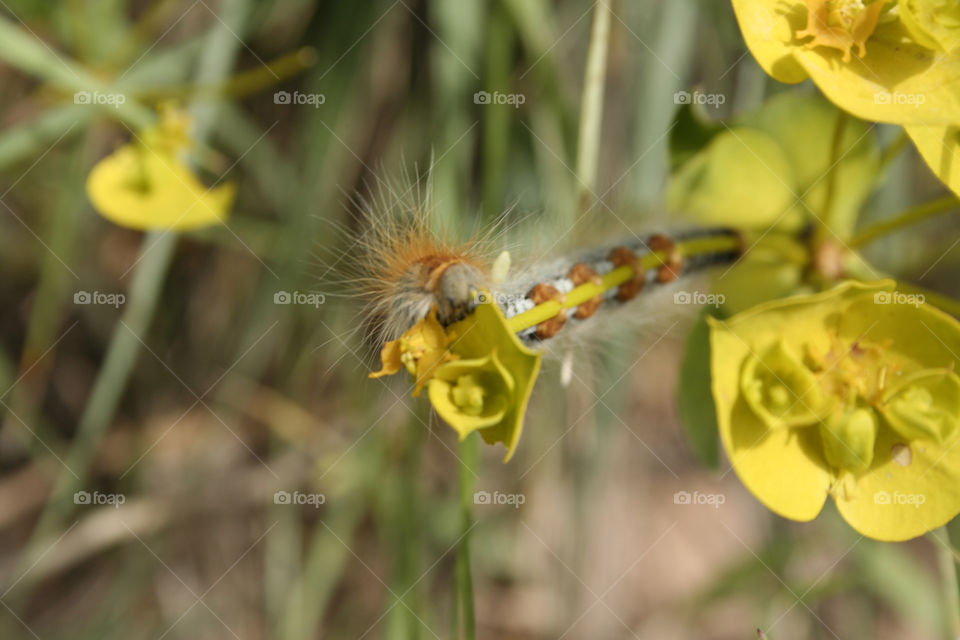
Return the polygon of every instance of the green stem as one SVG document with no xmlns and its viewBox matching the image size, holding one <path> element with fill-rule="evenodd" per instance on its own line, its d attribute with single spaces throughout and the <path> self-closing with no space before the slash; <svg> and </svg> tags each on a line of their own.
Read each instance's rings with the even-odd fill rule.
<svg viewBox="0 0 960 640">
<path fill-rule="evenodd" d="M 475 620 L 473 602 L 473 594 L 469 547 L 470 531 L 473 525 L 471 512 L 473 501 L 473 483 L 474 473 L 473 468 L 476 464 L 477 454 L 476 437 L 471 435 L 460 445 L 459 482 L 459 495 L 462 532 L 456 555 L 457 598 L 462 615 L 464 635 L 465 640 L 475 640 Z"/>
<path fill-rule="evenodd" d="M 857 248 L 887 234 L 918 222 L 935 217 L 944 213 L 960 208 L 960 202 L 955 195 L 950 195 L 922 204 L 913 206 L 887 219 L 869 226 L 857 232 L 848 243 L 849 248 Z"/>
<path fill-rule="evenodd" d="M 817 225 L 815 231 L 815 247 L 832 236 L 831 225 L 835 216 L 833 210 L 839 169 L 838 169 L 841 159 L 841 150 L 844 134 L 849 117 L 847 113 L 841 110 L 837 114 L 831 142 L 830 160 L 830 167 L 826 185 L 826 193 L 822 213 L 822 217 L 817 219 Z"/>
</svg>

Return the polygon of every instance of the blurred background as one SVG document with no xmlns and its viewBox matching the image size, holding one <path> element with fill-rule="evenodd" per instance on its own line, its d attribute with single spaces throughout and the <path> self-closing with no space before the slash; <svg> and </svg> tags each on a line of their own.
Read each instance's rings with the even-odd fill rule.
<svg viewBox="0 0 960 640">
<path fill-rule="evenodd" d="M 862 539 L 828 509 L 814 524 L 791 524 L 770 514 L 746 492 L 724 461 L 713 471 L 699 463 L 679 426 L 675 397 L 688 323 L 652 322 L 649 339 L 617 338 L 612 348 L 576 360 L 571 386 L 561 389 L 559 366 L 549 365 L 537 385 L 519 451 L 506 466 L 501 446 L 460 449 L 454 434 L 399 380 L 367 380 L 378 358 L 364 338 L 349 268 L 363 221 L 357 202 L 383 192 L 386 177 L 431 173 L 437 218 L 453 231 L 484 228 L 509 210 L 506 242 L 517 253 L 576 225 L 639 224 L 662 204 L 669 171 L 668 144 L 680 92 L 696 87 L 726 97 L 713 116 L 729 118 L 776 90 L 746 51 L 728 3 L 693 0 L 611 2 L 610 19 L 595 182 L 578 179 L 577 154 L 593 4 L 582 0 L 369 0 L 365 2 L 198 0 L 3 1 L 0 10 L 0 575 L 0 638 L 80 639 L 109 638 L 457 638 L 457 553 L 469 535 L 477 638 L 755 638 L 762 627 L 770 638 L 936 638 L 945 625 L 935 553 L 924 539 L 896 546 Z M 193 114 L 208 180 L 232 180 L 239 190 L 228 224 L 177 235 L 126 229 L 98 217 L 84 193 L 92 165 L 129 140 L 159 102 L 173 99 Z M 879 217 L 936 184 L 911 152 L 898 161 L 873 209 Z M 928 242 L 946 249 L 957 229 L 937 221 L 912 238 L 883 245 L 875 257 L 885 268 L 910 270 L 911 247 Z M 465 523 L 457 487 L 480 492 Z M 930 279 L 956 268 L 950 253 Z M 78 96 L 124 95 L 124 104 Z"/>
</svg>

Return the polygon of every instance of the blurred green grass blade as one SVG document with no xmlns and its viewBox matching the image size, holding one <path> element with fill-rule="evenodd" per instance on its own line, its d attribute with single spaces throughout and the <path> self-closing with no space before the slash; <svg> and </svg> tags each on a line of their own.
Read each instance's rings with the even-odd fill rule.
<svg viewBox="0 0 960 640">
<path fill-rule="evenodd" d="M 687 339 L 679 377 L 677 397 L 679 417 L 689 444 L 700 463 L 710 469 L 715 470 L 719 467 L 720 457 L 719 438 L 715 407 L 711 391 L 709 328 L 705 320 L 709 313 L 704 311 L 698 317 L 691 329 Z"/>
<path fill-rule="evenodd" d="M 204 36 L 196 36 L 167 48 L 158 47 L 141 58 L 135 58 L 128 67 L 123 70 L 117 80 L 117 85 L 136 95 L 139 90 L 183 83 L 190 80 L 190 73 L 203 48 Z"/>
<path fill-rule="evenodd" d="M 28 122 L 21 123 L 0 133 L 0 172 L 11 165 L 27 159 L 41 156 L 54 143 L 69 136 L 81 133 L 96 114 L 93 110 L 77 105 L 51 107 L 41 112 Z"/>
<path fill-rule="evenodd" d="M 661 4 L 657 22 L 645 29 L 633 28 L 655 53 L 647 53 L 642 63 L 641 82 L 635 103 L 638 111 L 636 118 L 637 130 L 634 146 L 635 157 L 639 158 L 633 173 L 636 177 L 632 180 L 634 200 L 639 204 L 648 206 L 660 204 L 662 197 L 661 191 L 668 173 L 668 145 L 667 136 L 676 106 L 672 96 L 678 89 L 685 89 L 696 47 L 690 46 L 695 41 L 699 10 L 697 0 L 673 0 Z"/>
<path fill-rule="evenodd" d="M 85 91 L 89 92 L 114 93 L 119 92 L 102 83 L 87 71 L 64 55 L 54 51 L 47 45 L 5 17 L 0 16 L 0 59 L 25 72 L 39 77 L 54 85 L 73 92 Z M 124 102 L 115 106 L 103 105 L 97 109 L 102 113 L 109 114 L 127 122 L 136 127 L 145 127 L 153 121 L 153 112 L 127 96 Z"/>
<path fill-rule="evenodd" d="M 517 110 L 509 105 L 490 103 L 479 106 L 483 124 L 483 206 L 486 220 L 494 220 L 502 210 L 504 203 L 506 174 L 509 157 L 509 134 L 512 116 Z M 486 39 L 486 59 L 482 89 L 492 95 L 496 92 L 507 94 L 514 92 L 509 83 L 515 34 L 511 23 L 500 2 L 495 2 L 488 13 L 488 21 Z"/>
<path fill-rule="evenodd" d="M 851 554 L 855 564 L 854 574 L 861 583 L 862 588 L 876 597 L 900 619 L 909 621 L 913 625 L 934 635 L 938 634 L 942 628 L 941 622 L 942 618 L 941 605 L 943 598 L 939 592 L 938 583 L 917 562 L 906 546 L 882 543 L 863 538 Z"/>
<path fill-rule="evenodd" d="M 612 10 L 605 0 L 598 0 L 594 6 L 581 101 L 576 167 L 578 181 L 576 198 L 578 215 L 588 210 L 594 198 L 601 138 L 607 58 Z"/>
</svg>

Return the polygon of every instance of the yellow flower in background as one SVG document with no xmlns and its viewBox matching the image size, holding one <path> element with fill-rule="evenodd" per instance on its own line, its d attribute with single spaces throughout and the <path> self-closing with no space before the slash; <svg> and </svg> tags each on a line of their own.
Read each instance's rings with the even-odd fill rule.
<svg viewBox="0 0 960 640">
<path fill-rule="evenodd" d="M 798 84 L 809 77 L 834 104 L 864 120 L 903 125 L 932 171 L 955 192 L 960 193 L 960 169 L 952 158 L 960 154 L 960 142 L 954 125 L 960 125 L 960 93 L 956 89 L 960 74 L 960 10 L 955 2 L 944 0 L 873 0 L 731 0 L 748 48 L 765 71 L 781 82 Z"/>
<path fill-rule="evenodd" d="M 808 522 L 819 513 L 830 494 L 843 518 L 857 531 L 872 538 L 889 541 L 910 539 L 948 522 L 960 512 L 960 359 L 960 322 L 925 304 L 921 298 L 898 293 L 892 280 L 873 284 L 849 282 L 826 292 L 766 303 L 724 321 L 710 318 L 711 378 L 721 438 L 734 469 L 744 484 L 763 504 L 783 517 Z"/>
<path fill-rule="evenodd" d="M 159 124 L 141 132 L 138 137 L 103 159 L 94 166 L 86 182 L 87 194 L 96 210 L 107 219 L 121 226 L 143 230 L 158 229 L 187 230 L 224 222 L 227 216 L 235 194 L 235 187 L 232 182 L 208 189 L 199 179 L 183 158 L 191 143 L 187 133 L 189 121 L 184 113 L 170 108 L 161 109 Z"/>
</svg>

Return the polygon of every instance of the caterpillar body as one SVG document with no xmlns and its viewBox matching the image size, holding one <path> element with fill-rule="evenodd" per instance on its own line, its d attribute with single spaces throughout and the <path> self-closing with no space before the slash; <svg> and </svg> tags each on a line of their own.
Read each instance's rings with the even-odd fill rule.
<svg viewBox="0 0 960 640">
<path fill-rule="evenodd" d="M 649 233 L 573 252 L 569 255 L 539 260 L 505 270 L 502 257 L 495 261 L 497 237 L 493 231 L 464 243 L 449 242 L 431 229 L 429 198 L 411 200 L 403 195 L 372 216 L 361 259 L 362 279 L 368 296 L 367 315 L 378 343 L 394 340 L 435 309 L 438 321 L 445 327 L 468 316 L 479 303 L 494 302 L 515 327 L 517 336 L 528 346 L 545 346 L 557 336 L 574 336 L 597 322 L 593 318 L 601 317 L 639 297 L 669 286 L 683 275 L 698 273 L 711 266 L 731 262 L 741 255 L 744 243 L 738 231 L 727 228 L 685 230 L 674 233 Z"/>
</svg>

